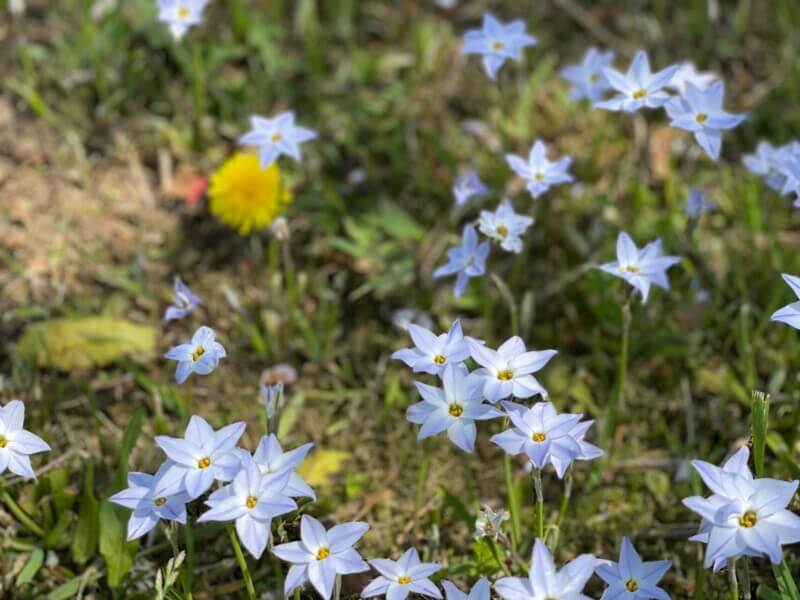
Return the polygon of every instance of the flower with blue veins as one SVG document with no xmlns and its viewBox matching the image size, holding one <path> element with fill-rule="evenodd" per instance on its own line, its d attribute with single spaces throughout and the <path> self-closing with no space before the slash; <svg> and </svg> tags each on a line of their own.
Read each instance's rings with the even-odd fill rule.
<svg viewBox="0 0 800 600">
<path fill-rule="evenodd" d="M 721 139 L 722 131 L 735 128 L 745 120 L 746 116 L 742 114 L 734 114 L 724 111 L 722 107 L 724 96 L 724 82 L 718 80 L 704 90 L 699 88 L 687 82 L 685 95 L 671 99 L 665 106 L 666 112 L 672 120 L 669 126 L 691 132 L 698 143 L 711 159 L 718 160 L 721 148 Z"/>
<path fill-rule="evenodd" d="M 689 539 L 707 544 L 704 566 L 717 571 L 724 567 L 729 559 L 736 559 L 741 556 L 766 557 L 774 564 L 780 563 L 782 558 L 782 546 L 800 542 L 800 517 L 788 508 L 798 487 L 798 481 L 786 481 L 768 478 L 754 478 L 748 466 L 749 450 L 745 447 L 740 449 L 720 467 L 700 460 L 692 461 L 692 465 L 713 494 L 708 497 L 694 496 L 682 499 L 685 506 L 702 517 L 699 533 Z"/>
<path fill-rule="evenodd" d="M 690 83 L 700 89 L 706 89 L 715 81 L 719 79 L 717 75 L 711 72 L 699 72 L 693 62 L 685 62 L 680 64 L 678 69 L 675 73 L 666 87 L 673 89 L 681 95 L 685 93 L 686 85 Z"/>
<path fill-rule="evenodd" d="M 312 130 L 295 125 L 295 114 L 291 111 L 286 111 L 272 118 L 267 118 L 255 115 L 250 117 L 252 130 L 238 138 L 240 144 L 257 147 L 261 169 L 266 169 L 282 155 L 286 155 L 299 162 L 302 158 L 300 148 L 300 144 L 316 138 L 316 133 Z"/>
<path fill-rule="evenodd" d="M 655 73 L 651 72 L 648 56 L 645 51 L 640 50 L 635 55 L 626 73 L 621 72 L 609 67 L 605 67 L 602 72 L 609 84 L 618 94 L 610 99 L 595 103 L 595 107 L 612 111 L 619 111 L 634 112 L 642 108 L 660 108 L 670 99 L 670 95 L 663 90 L 670 82 L 679 68 L 678 64 L 670 66 Z"/>
<path fill-rule="evenodd" d="M 197 307 L 200 303 L 199 297 L 192 292 L 183 282 L 179 276 L 176 276 L 174 280 L 173 299 L 173 305 L 167 308 L 165 313 L 164 320 L 168 321 L 182 318 Z"/>
<path fill-rule="evenodd" d="M 691 218 L 696 219 L 703 215 L 716 210 L 717 204 L 706 197 L 705 193 L 701 190 L 695 189 L 690 189 L 687 201 L 684 206 L 684 212 Z"/>
<path fill-rule="evenodd" d="M 446 580 L 441 583 L 445 591 L 445 596 L 446 600 L 490 600 L 491 594 L 489 581 L 485 577 L 481 577 L 470 590 L 468 594 L 463 592 L 451 582 Z"/>
<path fill-rule="evenodd" d="M 526 182 L 526 188 L 535 199 L 550 189 L 554 185 L 572 182 L 574 179 L 568 171 L 572 161 L 571 157 L 567 156 L 555 161 L 550 161 L 547 157 L 547 149 L 542 140 L 536 139 L 530 150 L 527 160 L 519 156 L 511 154 L 506 154 L 506 160 L 512 170 Z"/>
<path fill-rule="evenodd" d="M 263 475 L 254 460 L 249 455 L 242 460 L 241 469 L 231 483 L 213 492 L 206 503 L 211 507 L 198 518 L 198 522 L 219 521 L 234 521 L 237 534 L 242 543 L 255 560 L 261 557 L 271 537 L 271 523 L 273 518 L 289 513 L 297 508 L 296 502 L 284 493 L 290 474 L 289 470 L 273 474 Z"/>
<path fill-rule="evenodd" d="M 660 239 L 650 242 L 640 250 L 626 232 L 621 232 L 618 237 L 616 246 L 617 260 L 601 265 L 600 269 L 619 278 L 623 279 L 641 293 L 643 303 L 647 302 L 651 286 L 655 285 L 665 290 L 669 290 L 669 283 L 666 271 L 671 267 L 680 262 L 681 257 L 663 255 L 662 244 Z"/>
<path fill-rule="evenodd" d="M 627 537 L 623 537 L 620 550 L 619 563 L 607 560 L 599 560 L 595 570 L 596 574 L 608 585 L 600 600 L 670 600 L 668 593 L 657 585 L 672 565 L 670 560 L 643 561 L 633 545 Z"/>
<path fill-rule="evenodd" d="M 0 409 L 0 475 L 7 470 L 23 478 L 36 479 L 36 475 L 31 464 L 30 455 L 50 451 L 51 447 L 38 436 L 24 429 L 25 406 L 21 400 L 12 400 Z"/>
<path fill-rule="evenodd" d="M 542 540 L 537 538 L 532 552 L 531 565 L 526 578 L 504 577 L 495 582 L 495 590 L 502 600 L 592 600 L 582 593 L 586 584 L 593 574 L 596 564 L 595 556 L 588 554 L 580 555 L 560 569 L 556 568 L 553 558 L 547 546 Z"/>
<path fill-rule="evenodd" d="M 154 493 L 159 497 L 167 497 L 185 490 L 190 499 L 196 499 L 212 486 L 215 480 L 224 482 L 231 481 L 241 469 L 240 459 L 234 449 L 245 430 L 245 422 L 239 422 L 223 427 L 215 432 L 202 417 L 193 414 L 186 429 L 184 438 L 165 436 L 155 436 L 155 442 L 165 453 L 169 459 L 167 468 L 160 472 L 154 485 Z"/>
<path fill-rule="evenodd" d="M 207 326 L 201 326 L 194 334 L 191 341 L 172 348 L 165 355 L 166 359 L 178 361 L 175 376 L 177 384 L 183 384 L 193 372 L 199 375 L 208 375 L 218 367 L 220 359 L 226 357 L 226 352 L 223 346 L 215 340 L 215 332 Z"/>
<path fill-rule="evenodd" d="M 416 439 L 420 440 L 446 431 L 449 438 L 455 445 L 466 452 L 473 452 L 477 432 L 475 421 L 502 417 L 503 413 L 488 404 L 484 403 L 483 388 L 483 381 L 469 372 L 464 365 L 451 364 L 446 366 L 441 375 L 444 388 L 440 388 L 419 382 L 414 382 L 423 400 L 408 408 L 406 416 L 409 421 L 422 426 Z"/>
<path fill-rule="evenodd" d="M 137 472 L 130 472 L 127 479 L 129 487 L 109 497 L 109 501 L 132 510 L 127 527 L 127 540 L 131 541 L 143 536 L 153 529 L 160 520 L 174 521 L 181 524 L 185 524 L 187 520 L 186 504 L 191 499 L 184 491 L 168 496 L 155 495 L 155 484 L 165 470 L 169 468 L 169 463 L 164 463 L 154 475 Z"/>
<path fill-rule="evenodd" d="M 167 24 L 173 36 L 176 40 L 180 40 L 191 27 L 202 23 L 202 13 L 209 0 L 159 0 L 159 20 Z"/>
<path fill-rule="evenodd" d="M 553 462 L 552 457 L 558 457 L 564 467 L 561 472 L 557 471 L 559 478 L 563 477 L 566 467 L 579 457 L 582 451 L 580 444 L 570 434 L 582 418 L 582 414 L 558 413 L 550 402 L 538 402 L 529 408 L 513 402 L 504 401 L 503 405 L 513 427 L 491 437 L 491 442 L 497 445 L 510 455 L 525 454 L 535 469 L 541 470 Z"/>
<path fill-rule="evenodd" d="M 454 290 L 454 297 L 462 297 L 471 278 L 480 277 L 485 274 L 486 262 L 490 249 L 489 240 L 479 243 L 474 226 L 468 224 L 463 230 L 462 245 L 448 250 L 447 254 L 448 262 L 433 272 L 433 277 L 438 278 L 457 274 Z"/>
<path fill-rule="evenodd" d="M 526 32 L 525 23 L 521 20 L 517 20 L 507 23 L 502 23 L 489 13 L 484 14 L 481 29 L 469 30 L 464 36 L 464 45 L 461 53 L 469 55 L 473 54 L 482 56 L 483 66 L 488 76 L 492 79 L 496 79 L 498 71 L 508 59 L 520 61 L 522 57 L 522 49 L 536 45 L 537 39 Z"/>
<path fill-rule="evenodd" d="M 600 101 L 604 93 L 610 87 L 602 71 L 613 64 L 614 56 L 614 51 L 602 51 L 593 47 L 588 49 L 581 62 L 577 64 L 568 66 L 561 71 L 562 78 L 571 83 L 570 99 L 576 101 L 586 98 L 593 103 Z"/>
<path fill-rule="evenodd" d="M 800 329 L 800 277 L 794 276 L 785 273 L 781 276 L 787 284 L 797 296 L 798 300 L 775 311 L 770 318 L 771 321 L 782 322 L 787 324 L 796 329 Z"/>
<path fill-rule="evenodd" d="M 534 221 L 533 217 L 517 214 L 514 210 L 510 200 L 504 199 L 494 212 L 488 211 L 481 211 L 478 226 L 481 233 L 498 242 L 501 248 L 509 252 L 518 253 L 522 252 L 523 244 L 521 237 Z"/>
<path fill-rule="evenodd" d="M 406 328 L 414 343 L 415 347 L 398 350 L 392 354 L 391 359 L 401 360 L 415 372 L 422 372 L 434 375 L 439 375 L 447 365 L 463 363 L 470 355 L 470 351 L 463 333 L 460 320 L 454 320 L 448 332 L 438 335 L 419 325 L 409 323 Z"/>
<path fill-rule="evenodd" d="M 504 342 L 496 351 L 473 339 L 468 340 L 471 356 L 482 367 L 475 371 L 474 375 L 483 381 L 483 393 L 487 400 L 494 403 L 509 397 L 528 398 L 538 394 L 546 397 L 547 393 L 532 374 L 541 369 L 557 354 L 557 350 L 527 351 L 524 341 L 517 335 Z"/>
<path fill-rule="evenodd" d="M 456 206 L 461 207 L 474 198 L 486 195 L 490 192 L 490 188 L 482 181 L 474 170 L 470 170 L 456 178 L 453 184 L 452 191 Z"/>
<path fill-rule="evenodd" d="M 398 561 L 387 559 L 375 559 L 368 561 L 380 575 L 369 583 L 360 594 L 362 598 L 386 595 L 387 600 L 404 600 L 411 593 L 439 599 L 443 597 L 429 577 L 441 569 L 441 565 L 434 563 L 425 563 L 421 562 L 416 548 L 409 548 Z"/>
<path fill-rule="evenodd" d="M 334 526 L 327 530 L 316 518 L 303 514 L 300 525 L 300 541 L 277 545 L 271 550 L 277 557 L 292 564 L 286 576 L 284 586 L 284 597 L 289 598 L 295 590 L 309 581 L 324 600 L 329 600 L 333 593 L 337 576 L 364 572 L 369 570 L 369 566 L 353 547 L 369 529 L 369 524 L 361 522 L 349 522 Z"/>
</svg>

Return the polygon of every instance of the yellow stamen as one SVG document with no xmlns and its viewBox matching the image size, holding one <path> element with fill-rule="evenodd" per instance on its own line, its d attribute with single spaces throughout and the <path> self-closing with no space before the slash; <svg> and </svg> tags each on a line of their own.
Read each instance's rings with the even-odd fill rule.
<svg viewBox="0 0 800 600">
<path fill-rule="evenodd" d="M 443 365 L 446 361 L 446 357 L 442 355 L 435 355 L 434 360 L 435 364 L 439 365 Z"/>
<path fill-rule="evenodd" d="M 540 182 L 544 180 L 544 174 L 541 172 L 537 172 L 534 174 L 534 178 L 535 180 Z"/>
<path fill-rule="evenodd" d="M 277 143 L 281 141 L 283 138 L 282 134 L 278 132 L 277 132 L 272 135 L 271 140 L 273 143 Z"/>
<path fill-rule="evenodd" d="M 199 360 L 205 353 L 205 350 L 203 346 L 197 346 L 192 355 L 192 360 L 195 361 Z"/>
<path fill-rule="evenodd" d="M 705 113 L 698 113 L 696 116 L 696 123 L 701 124 L 705 123 L 708 117 Z"/>
<path fill-rule="evenodd" d="M 509 370 L 504 370 L 499 372 L 497 376 L 499 380 L 504 381 L 509 381 L 513 379 L 513 372 Z"/>
<path fill-rule="evenodd" d="M 494 41 L 492 44 L 492 49 L 496 51 L 500 51 L 504 49 L 504 44 L 500 41 Z"/>
<path fill-rule="evenodd" d="M 399 577 L 398 578 L 397 580 L 399 584 L 405 585 L 410 583 L 411 581 L 410 577 L 404 575 Z"/>
<path fill-rule="evenodd" d="M 621 265 L 619 268 L 620 271 L 625 272 L 632 273 L 634 274 L 639 272 L 639 267 L 635 265 Z"/>
<path fill-rule="evenodd" d="M 600 77 L 597 73 L 593 73 L 590 77 L 590 81 L 593 83 L 595 83 L 599 82 L 600 78 Z"/>
<path fill-rule="evenodd" d="M 183 6 L 178 9 L 177 13 L 179 18 L 183 19 L 187 18 L 190 14 L 190 10 L 187 6 Z"/>
<path fill-rule="evenodd" d="M 154 504 L 154 505 L 158 507 L 163 506 L 166 502 L 166 498 L 160 497 L 153 500 Z"/>
<path fill-rule="evenodd" d="M 317 553 L 317 559 L 319 560 L 323 560 L 330 556 L 330 552 L 329 548 L 325 547 L 320 547 Z"/>
<path fill-rule="evenodd" d="M 211 461 L 209 457 L 203 457 L 205 458 L 200 459 L 197 464 L 199 469 L 203 470 L 207 468 L 211 465 Z"/>
<path fill-rule="evenodd" d="M 497 228 L 497 232 L 499 236 L 504 238 L 508 235 L 508 231 L 507 227 L 503 226 L 501 226 Z"/>
<path fill-rule="evenodd" d="M 633 98 L 637 100 L 641 99 L 646 96 L 646 90 L 642 89 L 637 89 L 633 94 Z"/>
<path fill-rule="evenodd" d="M 0 448 L 5 448 L 7 445 L 7 440 L 5 437 L 1 436 L 0 437 Z"/>
<path fill-rule="evenodd" d="M 534 432 L 531 437 L 534 442 L 540 443 L 546 440 L 546 434 L 537 432 Z"/>
<path fill-rule="evenodd" d="M 449 406 L 449 414 L 454 417 L 460 417 L 463 413 L 463 407 L 456 403 L 454 403 Z"/>
<path fill-rule="evenodd" d="M 750 528 L 754 527 L 757 522 L 757 514 L 753 511 L 747 511 L 739 517 L 739 526 L 746 528 Z"/>
<path fill-rule="evenodd" d="M 630 592 L 636 592 L 639 588 L 638 582 L 635 579 L 631 578 L 625 584 L 626 589 Z"/>
<path fill-rule="evenodd" d="M 246 505 L 248 509 L 252 509 L 256 507 L 258 500 L 257 498 L 253 496 L 249 496 L 246 500 Z"/>
</svg>

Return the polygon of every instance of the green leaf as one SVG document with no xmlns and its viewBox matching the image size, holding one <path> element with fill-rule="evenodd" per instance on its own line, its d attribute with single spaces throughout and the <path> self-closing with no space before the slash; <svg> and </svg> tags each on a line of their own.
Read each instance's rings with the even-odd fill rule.
<svg viewBox="0 0 800 600">
<path fill-rule="evenodd" d="M 141 432 L 143 426 L 145 415 L 145 411 L 144 407 L 138 407 L 130 419 L 123 434 L 120 450 L 117 463 L 118 465 L 117 473 L 113 483 L 112 492 L 120 489 L 125 486 L 128 470 L 128 459 L 133 450 L 137 439 Z"/>
<path fill-rule="evenodd" d="M 99 548 L 106 564 L 108 585 L 113 589 L 119 588 L 132 566 L 134 557 L 138 548 L 138 541 L 127 543 L 126 538 L 126 520 L 119 515 L 121 511 L 117 509 L 108 501 L 104 500 L 101 504 L 99 514 Z"/>
<path fill-rule="evenodd" d="M 440 490 L 445 504 L 450 507 L 458 518 L 471 530 L 474 526 L 475 519 L 459 498 L 450 493 L 445 487 L 441 487 Z"/>
<path fill-rule="evenodd" d="M 757 597 L 762 600 L 782 600 L 781 595 L 771 588 L 763 584 L 758 586 L 756 593 Z"/>
<path fill-rule="evenodd" d="M 772 565 L 773 573 L 777 582 L 781 600 L 800 600 L 800 595 L 797 586 L 786 562 L 784 558 L 780 564 L 776 565 Z"/>
<path fill-rule="evenodd" d="M 90 461 L 87 467 L 83 492 L 80 505 L 77 525 L 74 538 L 71 546 L 73 558 L 78 564 L 85 564 L 95 555 L 98 541 L 98 511 L 99 503 L 95 496 L 94 489 L 94 465 Z"/>
<path fill-rule="evenodd" d="M 17 577 L 16 585 L 21 585 L 31 582 L 43 564 L 45 555 L 43 549 L 37 547 L 32 552 L 28 560 Z"/>
<path fill-rule="evenodd" d="M 754 391 L 752 394 L 752 404 L 751 408 L 752 420 L 752 437 L 753 447 L 754 469 L 757 477 L 763 477 L 764 465 L 764 459 L 767 436 L 769 409 L 769 396 L 762 392 Z"/>
<path fill-rule="evenodd" d="M 126 320 L 112 317 L 89 317 L 83 318 L 55 319 L 28 325 L 23 333 L 17 349 L 21 355 L 32 360 L 40 367 L 51 367 L 66 371 L 106 365 L 127 357 L 150 356 L 155 349 L 156 329 L 150 325 L 136 324 Z"/>
</svg>

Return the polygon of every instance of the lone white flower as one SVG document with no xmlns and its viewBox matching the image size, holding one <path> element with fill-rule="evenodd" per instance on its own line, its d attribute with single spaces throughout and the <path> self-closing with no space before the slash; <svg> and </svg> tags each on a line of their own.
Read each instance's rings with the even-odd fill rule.
<svg viewBox="0 0 800 600">
<path fill-rule="evenodd" d="M 518 253 L 522 251 L 523 243 L 520 236 L 524 234 L 528 227 L 532 225 L 534 221 L 533 217 L 517 214 L 514 210 L 510 200 L 505 199 L 494 212 L 488 211 L 481 211 L 479 223 L 479 231 L 488 237 L 497 241 L 503 249 L 509 252 Z"/>
<path fill-rule="evenodd" d="M 481 377 L 484 382 L 483 392 L 487 400 L 494 402 L 513 396 L 519 398 L 529 398 L 538 394 L 547 397 L 547 393 L 532 374 L 544 367 L 557 352 L 553 350 L 535 351 L 527 351 L 522 339 L 514 335 L 495 351 L 469 338 L 468 342 L 472 358 L 482 367 L 474 372 L 476 376 Z"/>
<path fill-rule="evenodd" d="M 202 13 L 209 0 L 159 0 L 159 20 L 167 24 L 174 38 L 179 41 L 191 27 L 202 23 Z"/>
<path fill-rule="evenodd" d="M 300 148 L 300 144 L 316 138 L 316 133 L 309 129 L 295 125 L 295 116 L 292 111 L 288 111 L 271 118 L 267 118 L 255 115 L 251 116 L 251 122 L 252 130 L 239 138 L 239 144 L 254 146 L 258 148 L 261 169 L 265 169 L 282 155 L 287 155 L 299 162 L 302 158 Z"/>
<path fill-rule="evenodd" d="M 465 32 L 462 54 L 474 54 L 481 55 L 485 71 L 492 80 L 496 79 L 498 72 L 507 59 L 518 61 L 522 59 L 522 50 L 537 43 L 536 38 L 526 33 L 524 21 L 519 20 L 513 21 L 506 24 L 502 23 L 489 13 L 484 13 L 482 28 Z"/>
<path fill-rule="evenodd" d="M 526 181 L 526 188 L 535 199 L 550 189 L 554 185 L 572 182 L 574 178 L 568 171 L 572 161 L 571 157 L 567 156 L 555 161 L 550 161 L 547 157 L 547 150 L 543 140 L 537 139 L 532 146 L 527 159 L 511 154 L 506 154 L 506 161 L 516 174 Z"/>
<path fill-rule="evenodd" d="M 0 475 L 7 469 L 17 475 L 25 478 L 36 479 L 35 473 L 32 468 L 29 456 L 33 454 L 50 451 L 51 447 L 39 437 L 32 433 L 23 429 L 25 412 L 23 401 L 13 400 L 3 407 L 0 407 Z"/>
<path fill-rule="evenodd" d="M 657 585 L 672 564 L 670 560 L 648 561 L 642 561 L 640 556 L 628 538 L 624 536 L 621 546 L 619 562 L 600 560 L 595 572 L 609 585 L 602 595 L 601 600 L 670 600 L 669 594 Z"/>
<path fill-rule="evenodd" d="M 308 515 L 303 515 L 301 522 L 301 541 L 277 545 L 272 551 L 277 557 L 292 564 L 286 577 L 284 588 L 284 596 L 289 597 L 295 589 L 309 581 L 323 598 L 327 600 L 332 596 L 336 576 L 362 572 L 369 570 L 369 566 L 352 546 L 370 529 L 368 524 L 360 522 L 343 523 L 326 530 L 318 520 Z"/>
<path fill-rule="evenodd" d="M 484 537 L 489 537 L 495 540 L 500 536 L 502 523 L 510 518 L 510 514 L 508 510 L 495 511 L 487 504 L 482 507 L 480 516 L 475 520 L 475 530 L 474 535 L 475 539 L 480 539 Z"/>
<path fill-rule="evenodd" d="M 183 384 L 193 372 L 201 375 L 207 375 L 217 368 L 221 358 L 228 356 L 223 346 L 215 340 L 215 332 L 207 326 L 202 326 L 194 334 L 191 341 L 172 348 L 165 355 L 166 359 L 178 361 L 175 376 L 177 384 Z"/>
<path fill-rule="evenodd" d="M 422 563 L 415 548 L 409 548 L 398 561 L 387 559 L 375 559 L 368 561 L 381 575 L 371 581 L 361 593 L 363 598 L 385 595 L 388 600 L 405 600 L 409 593 L 414 593 L 434 598 L 441 599 L 442 595 L 433 583 L 428 578 L 440 569 L 441 565 L 434 563 Z"/>
<path fill-rule="evenodd" d="M 621 232 L 618 237 L 616 246 L 617 260 L 600 266 L 603 271 L 625 280 L 641 293 L 643 304 L 647 301 L 651 285 L 655 285 L 669 291 L 669 283 L 666 272 L 670 267 L 681 261 L 680 257 L 663 255 L 661 240 L 656 240 L 648 244 L 640 250 L 627 233 Z"/>
<path fill-rule="evenodd" d="M 416 372 L 423 372 L 435 375 L 439 375 L 447 365 L 463 363 L 470 355 L 470 351 L 463 333 L 460 321 L 455 320 L 446 334 L 436 335 L 429 330 L 419 325 L 412 323 L 408 323 L 406 328 L 416 348 L 401 349 L 393 353 L 391 358 L 402 361 Z"/>
<path fill-rule="evenodd" d="M 603 68 L 602 72 L 609 85 L 620 93 L 609 100 L 597 102 L 594 107 L 608 110 L 633 112 L 643 108 L 661 108 L 671 97 L 662 90 L 668 85 L 678 70 L 679 65 L 672 65 L 654 74 L 650 70 L 649 60 L 645 51 L 641 50 L 636 53 L 626 73 L 622 73 L 610 67 Z"/>
<path fill-rule="evenodd" d="M 573 84 L 570 93 L 570 99 L 579 100 L 586 98 L 593 102 L 599 101 L 606 90 L 610 87 L 602 72 L 603 68 L 612 66 L 614 56 L 613 51 L 601 51 L 595 48 L 589 48 L 581 62 L 575 65 L 571 65 L 561 70 L 561 77 Z"/>
</svg>

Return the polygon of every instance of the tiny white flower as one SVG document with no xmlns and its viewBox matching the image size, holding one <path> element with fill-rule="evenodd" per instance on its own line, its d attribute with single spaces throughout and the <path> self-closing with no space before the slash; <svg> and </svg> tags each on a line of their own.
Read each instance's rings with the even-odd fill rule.
<svg viewBox="0 0 800 600">
<path fill-rule="evenodd" d="M 440 374 L 447 365 L 463 363 L 471 354 L 459 320 L 452 322 L 449 332 L 437 335 L 422 326 L 412 323 L 408 323 L 406 328 L 416 347 L 399 350 L 393 353 L 391 358 L 402 361 L 416 372 L 423 372 L 435 375 Z"/>
<path fill-rule="evenodd" d="M 660 108 L 670 99 L 670 95 L 662 89 L 670 83 L 680 66 L 673 65 L 655 73 L 651 72 L 648 56 L 645 51 L 640 50 L 635 55 L 626 73 L 622 73 L 610 67 L 603 68 L 602 72 L 609 85 L 619 93 L 611 99 L 595 103 L 595 107 L 613 111 L 619 111 L 634 112 L 642 108 Z"/>
<path fill-rule="evenodd" d="M 509 252 L 518 253 L 522 251 L 523 243 L 520 236 L 524 234 L 528 227 L 532 225 L 535 220 L 531 217 L 515 213 L 510 200 L 505 199 L 494 212 L 486 211 L 481 211 L 479 223 L 479 231 L 488 237 L 497 241 L 503 249 Z"/>
<path fill-rule="evenodd" d="M 29 456 L 33 454 L 50 451 L 51 447 L 36 435 L 23 429 L 25 412 L 23 401 L 13 400 L 0 409 L 0 475 L 7 470 L 21 477 L 36 479 Z"/>
<path fill-rule="evenodd" d="M 490 600 L 491 593 L 489 581 L 483 576 L 473 587 L 467 595 L 449 581 L 442 581 L 445 592 L 446 600 Z"/>
<path fill-rule="evenodd" d="M 441 565 L 434 563 L 422 563 L 415 548 L 409 548 L 398 561 L 387 559 L 375 559 L 368 561 L 381 575 L 371 581 L 361 593 L 362 598 L 386 595 L 387 600 L 404 600 L 411 593 L 441 599 L 442 595 L 433 583 L 428 578 L 436 572 L 441 569 Z"/>
<path fill-rule="evenodd" d="M 307 443 L 288 451 L 284 451 L 275 433 L 268 436 L 262 437 L 253 456 L 254 460 L 264 475 L 282 472 L 288 470 L 290 474 L 286 487 L 283 491 L 284 494 L 294 498 L 307 497 L 315 501 L 316 496 L 313 490 L 308 484 L 296 471 L 315 444 Z"/>
<path fill-rule="evenodd" d="M 223 346 L 215 340 L 215 332 L 207 326 L 201 326 L 194 334 L 190 342 L 182 344 L 172 348 L 164 355 L 166 359 L 178 361 L 175 376 L 177 384 L 183 384 L 193 372 L 199 375 L 207 375 L 217 368 L 221 358 L 228 356 Z"/>
<path fill-rule="evenodd" d="M 508 510 L 495 511 L 487 504 L 482 507 L 480 516 L 476 519 L 475 526 L 474 538 L 479 539 L 487 537 L 497 540 L 501 532 L 502 523 L 510 518 L 510 514 Z"/>
<path fill-rule="evenodd" d="M 209 0 L 159 0 L 159 20 L 169 25 L 172 34 L 175 39 L 179 40 L 183 37 L 190 27 L 200 24 L 202 21 L 202 13 Z"/>
<path fill-rule="evenodd" d="M 507 59 L 520 61 L 522 57 L 522 50 L 527 47 L 536 45 L 536 38 L 526 33 L 524 21 L 516 20 L 506 24 L 499 21 L 490 13 L 484 13 L 481 29 L 469 30 L 464 36 L 463 54 L 474 54 L 482 56 L 484 70 L 491 79 L 496 79 L 498 72 Z"/>
<path fill-rule="evenodd" d="M 640 556 L 627 537 L 623 537 L 620 553 L 619 563 L 606 560 L 601 560 L 596 568 L 597 575 L 605 581 L 609 586 L 602 595 L 601 600 L 670 600 L 669 594 L 657 585 L 672 564 L 670 560 L 648 561 L 642 561 Z"/>
<path fill-rule="evenodd" d="M 571 157 L 567 156 L 555 161 L 550 161 L 547 157 L 547 150 L 543 141 L 537 138 L 531 148 L 527 160 L 522 157 L 511 154 L 506 154 L 506 161 L 516 174 L 526 181 L 526 187 L 533 198 L 537 198 L 555 185 L 572 182 L 574 179 L 568 171 L 572 161 Z"/>
<path fill-rule="evenodd" d="M 482 181 L 474 170 L 470 171 L 456 178 L 454 182 L 452 190 L 454 197 L 456 206 L 463 206 L 473 198 L 486 195 L 490 190 L 486 184 Z"/>
<path fill-rule="evenodd" d="M 523 340 L 516 335 L 508 340 L 496 350 L 491 349 L 473 339 L 467 339 L 472 357 L 482 368 L 475 371 L 475 375 L 484 379 L 484 394 L 487 400 L 494 402 L 513 396 L 519 398 L 529 398 L 538 394 L 546 397 L 547 393 L 532 374 L 544 367 L 557 352 L 553 350 L 535 351 L 527 351 Z"/>
<path fill-rule="evenodd" d="M 251 116 L 251 122 L 252 130 L 239 138 L 239 144 L 254 146 L 259 150 L 260 165 L 264 170 L 282 155 L 286 155 L 299 162 L 301 158 L 300 144 L 316 138 L 316 133 L 309 129 L 297 126 L 295 122 L 295 115 L 291 110 L 280 114 L 273 118 L 267 118 L 255 115 Z"/>
<path fill-rule="evenodd" d="M 627 232 L 621 232 L 618 237 L 616 246 L 617 260 L 600 266 L 601 270 L 623 279 L 640 292 L 643 304 L 647 301 L 651 285 L 655 285 L 669 291 L 669 283 L 666 272 L 671 267 L 680 262 L 681 257 L 663 255 L 661 240 L 655 240 L 639 250 Z"/>
</svg>

